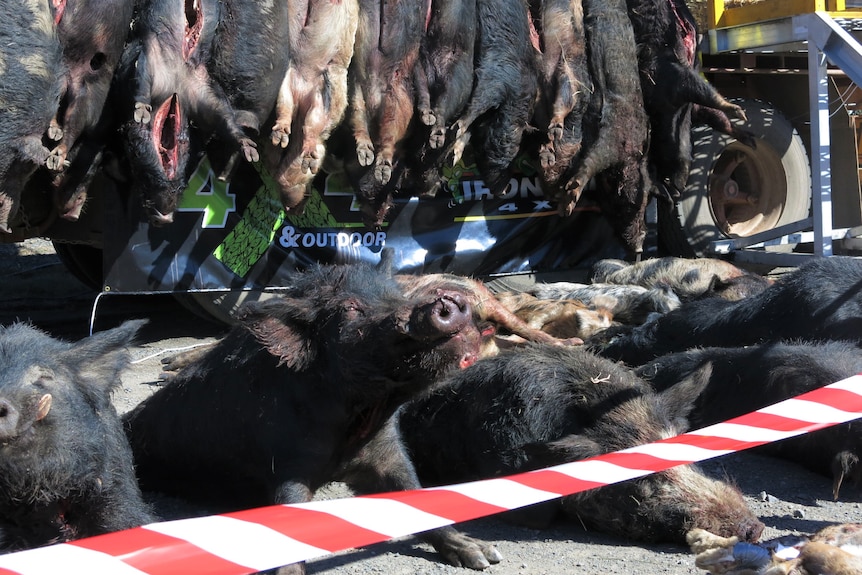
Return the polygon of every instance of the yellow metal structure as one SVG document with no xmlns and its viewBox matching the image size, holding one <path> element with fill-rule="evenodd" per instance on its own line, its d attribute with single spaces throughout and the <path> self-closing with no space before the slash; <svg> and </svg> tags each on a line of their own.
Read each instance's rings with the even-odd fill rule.
<svg viewBox="0 0 862 575">
<path fill-rule="evenodd" d="M 781 65 L 783 58 L 806 59 L 807 65 L 798 68 L 807 75 L 808 97 L 809 156 L 811 161 L 812 201 L 812 217 L 750 236 L 712 242 L 711 250 L 715 253 L 734 253 L 734 259 L 765 262 L 771 258 L 776 264 L 780 258 L 788 262 L 805 257 L 803 253 L 774 254 L 745 250 L 759 245 L 780 245 L 793 237 L 798 244 L 811 242 L 813 255 L 828 256 L 833 254 L 832 241 L 837 240 L 845 247 L 862 245 L 862 227 L 859 223 L 860 197 L 858 174 L 862 174 L 862 136 L 862 121 L 857 119 L 858 101 L 855 86 L 862 86 L 862 0 L 785 0 L 737 1 L 709 0 L 707 20 L 710 55 L 738 54 L 741 62 L 756 63 L 761 56 Z M 854 169 L 852 174 L 843 173 L 835 182 L 838 193 L 833 200 L 832 170 L 841 166 L 832 150 L 831 122 L 834 111 L 831 107 L 830 88 L 834 91 L 839 87 L 840 104 L 847 112 L 855 136 Z M 833 208 L 840 204 L 840 216 L 853 211 L 853 220 L 847 228 L 833 228 Z M 749 69 L 743 64 L 737 71 L 755 75 L 764 73 L 764 68 Z M 750 77 L 748 83 L 756 98 L 756 78 Z M 767 69 L 768 74 L 779 74 L 779 69 Z"/>
<path fill-rule="evenodd" d="M 832 18 L 847 19 L 853 19 L 862 18 L 862 9 L 855 7 L 847 8 L 847 0 L 769 0 L 726 6 L 725 0 L 711 0 L 708 8 L 708 28 L 712 30 L 740 26 L 816 12 L 827 12 Z"/>
</svg>

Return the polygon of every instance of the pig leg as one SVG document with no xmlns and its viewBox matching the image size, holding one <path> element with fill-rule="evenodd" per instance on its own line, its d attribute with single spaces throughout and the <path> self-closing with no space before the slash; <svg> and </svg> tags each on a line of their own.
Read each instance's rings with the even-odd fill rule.
<svg viewBox="0 0 862 575">
<path fill-rule="evenodd" d="M 580 0 L 563 3 L 546 2 L 542 21 L 544 26 L 543 33 L 545 40 L 545 59 L 556 64 L 552 74 L 555 79 L 556 89 L 551 109 L 552 113 L 547 130 L 548 141 L 552 142 L 562 139 L 565 117 L 574 110 L 578 97 L 579 82 L 572 64 L 581 61 L 585 62 L 583 19 L 583 12 Z"/>
<path fill-rule="evenodd" d="M 472 85 L 473 62 L 467 58 L 462 58 L 453 64 L 449 71 L 449 81 L 443 84 L 437 97 L 435 106 L 432 112 L 435 119 L 432 129 L 429 142 L 432 149 L 440 149 L 444 146 L 448 129 L 452 120 L 466 103 L 466 98 L 461 97 L 462 94 L 468 97 L 469 91 L 464 91 L 462 87 Z"/>
<path fill-rule="evenodd" d="M 745 121 L 747 120 L 744 110 L 739 106 L 727 100 L 699 75 L 697 70 L 677 62 L 673 62 L 659 70 L 659 77 L 672 78 L 666 86 L 673 86 L 674 90 L 672 94 L 673 99 L 680 102 L 691 102 L 703 106 L 720 110 L 729 116 Z"/>
<path fill-rule="evenodd" d="M 529 341 L 562 345 L 580 345 L 584 342 L 579 338 L 572 338 L 565 340 L 558 339 L 540 330 L 530 326 L 506 307 L 481 283 L 476 281 L 472 287 L 476 307 L 482 319 L 496 323 L 517 335 Z"/>
<path fill-rule="evenodd" d="M 303 151 L 302 170 L 310 174 L 315 174 L 319 171 L 325 152 L 324 142 L 327 140 L 332 129 L 342 118 L 347 108 L 347 101 L 345 96 L 347 89 L 347 71 L 345 67 L 338 66 L 330 68 L 327 73 L 322 74 L 317 81 L 322 85 L 313 90 L 311 104 L 305 115 L 303 130 Z"/>
<path fill-rule="evenodd" d="M 475 92 L 466 111 L 462 115 L 454 124 L 456 138 L 462 138 L 479 116 L 500 105 L 504 98 L 504 88 L 498 79 L 489 76 L 488 71 L 481 68 L 476 70 Z"/>
<path fill-rule="evenodd" d="M 374 493 L 418 489 L 422 487 L 402 441 L 395 417 L 392 417 L 383 429 L 374 436 L 351 463 L 343 478 L 348 485 L 359 493 Z M 493 545 L 464 535 L 450 526 L 435 529 L 419 535 L 424 540 L 430 544 L 452 565 L 479 570 L 485 569 L 502 560 L 502 556 Z"/>
<path fill-rule="evenodd" d="M 51 120 L 47 132 L 49 138 L 54 141 L 60 141 L 63 136 L 63 128 L 58 117 L 61 110 L 57 110 L 57 112 Z M 66 96 L 70 90 L 71 79 L 68 73 L 66 73 L 61 91 L 61 103 Z"/>
<path fill-rule="evenodd" d="M 70 165 L 67 157 L 70 151 L 87 128 L 93 126 L 97 123 L 102 111 L 102 107 L 107 98 L 109 86 L 107 82 L 89 81 L 85 78 L 70 78 L 65 98 L 66 102 L 63 125 L 60 129 L 58 117 L 52 120 L 51 125 L 59 129 L 59 143 L 51 152 L 46 163 L 47 167 L 52 170 L 59 171 Z M 93 74 L 106 67 L 104 59 L 96 56 L 91 59 L 90 64 Z M 54 136 L 58 135 L 56 129 Z"/>
<path fill-rule="evenodd" d="M 210 126 L 223 141 L 233 143 L 248 162 L 256 162 L 260 160 L 255 141 L 247 136 L 237 121 L 237 112 L 222 94 L 216 92 L 205 78 L 196 77 L 184 83 L 181 88 L 182 92 L 181 101 L 187 101 L 191 109 L 190 115 L 203 124 L 207 124 L 210 118 L 214 119 L 216 125 Z M 257 121 L 250 123 L 247 119 L 250 114 L 240 112 L 240 117 L 245 118 L 250 128 L 255 129 Z"/>
<path fill-rule="evenodd" d="M 354 88 L 353 99 L 353 108 L 354 112 L 351 118 L 351 124 L 356 144 L 356 152 L 358 161 L 361 166 L 370 166 L 374 160 L 375 156 L 374 148 L 369 131 L 366 101 L 362 88 L 357 83 Z"/>
<path fill-rule="evenodd" d="M 134 121 L 141 124 L 148 124 L 151 120 L 152 104 L 151 100 L 153 87 L 153 74 L 150 68 L 151 57 L 148 53 L 148 46 L 141 50 L 135 65 L 136 75 L 136 85 L 134 111 Z"/>
<path fill-rule="evenodd" d="M 51 151 L 46 161 L 46 166 L 49 170 L 56 171 L 60 171 L 69 166 L 67 159 L 69 149 L 69 142 L 74 143 L 75 139 L 80 135 L 82 126 L 71 124 L 67 121 L 80 115 L 75 113 L 78 106 L 78 98 L 75 97 L 74 90 L 69 90 L 66 95 L 68 99 L 65 116 L 67 122 L 61 127 L 57 118 L 52 119 L 48 134 L 53 139 L 60 141 Z M 75 124 L 80 124 L 80 122 L 75 122 Z"/>
<path fill-rule="evenodd" d="M 414 69 L 414 88 L 416 92 L 416 100 L 417 98 L 416 108 L 419 113 L 421 122 L 427 126 L 433 126 L 438 122 L 437 117 L 432 109 L 428 75 L 423 62 L 419 62 Z"/>
<path fill-rule="evenodd" d="M 293 119 L 296 105 L 294 99 L 293 88 L 295 80 L 296 72 L 295 68 L 291 65 L 282 83 L 278 96 L 276 107 L 276 121 L 272 129 L 271 138 L 272 144 L 284 148 L 288 145 L 291 132 L 291 126 Z"/>
<path fill-rule="evenodd" d="M 396 145 L 404 136 L 407 132 L 408 126 L 412 117 L 414 104 L 412 94 L 401 85 L 393 88 L 384 102 L 383 112 L 381 116 L 380 137 L 380 148 L 378 152 L 374 172 L 376 181 L 380 184 L 387 184 L 391 178 Z"/>
<path fill-rule="evenodd" d="M 732 124 L 726 114 L 719 110 L 713 108 L 694 104 L 692 111 L 692 123 L 705 124 L 717 131 L 731 136 L 751 148 L 756 148 L 757 137 L 752 132 L 738 128 Z"/>
</svg>

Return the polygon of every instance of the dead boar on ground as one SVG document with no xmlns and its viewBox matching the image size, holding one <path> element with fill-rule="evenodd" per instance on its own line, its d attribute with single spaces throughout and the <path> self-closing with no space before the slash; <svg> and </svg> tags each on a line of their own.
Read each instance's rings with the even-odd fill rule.
<svg viewBox="0 0 862 575">
<path fill-rule="evenodd" d="M 529 324 L 501 301 L 479 280 L 462 276 L 440 273 L 442 274 L 422 274 L 418 275 L 398 274 L 396 278 L 407 296 L 431 295 L 442 290 L 456 290 L 466 294 L 479 320 L 491 323 L 495 327 L 506 333 L 513 334 L 528 341 L 562 345 L 579 345 L 584 342 L 579 336 L 557 337 Z"/>
<path fill-rule="evenodd" d="M 738 267 L 729 262 L 714 258 L 700 258 L 692 259 L 668 256 L 649 259 L 634 263 L 613 259 L 600 260 L 594 264 L 591 270 L 591 282 L 596 283 L 625 284 L 638 285 L 649 288 L 664 286 L 669 287 L 682 301 L 707 296 L 714 296 L 730 300 L 737 300 L 760 292 L 772 283 L 770 279 Z"/>
<path fill-rule="evenodd" d="M 611 326 L 614 315 L 606 308 L 593 309 L 576 300 L 562 299 L 554 300 L 540 299 L 527 293 L 505 292 L 495 295 L 501 304 L 530 327 L 544 331 L 550 335 L 561 339 L 574 338 L 583 339 Z"/>
<path fill-rule="evenodd" d="M 629 370 L 577 347 L 533 345 L 503 352 L 452 375 L 430 394 L 406 404 L 400 418 L 402 433 L 421 481 L 427 486 L 494 477 L 582 459 L 673 436 L 683 428 L 685 412 L 694 396 L 690 385 L 658 394 Z M 589 528 L 640 541 L 684 541 L 684 534 L 694 526 L 755 541 L 764 527 L 746 506 L 740 492 L 729 484 L 705 476 L 696 466 L 679 466 L 657 474 L 564 497 L 562 508 Z M 518 520 L 537 526 L 546 525 L 560 509 L 559 501 L 517 511 Z"/>
<path fill-rule="evenodd" d="M 500 346 L 513 346 L 529 341 L 563 345 L 581 345 L 585 336 L 565 330 L 553 333 L 545 331 L 534 323 L 518 316 L 508 300 L 504 301 L 490 292 L 483 282 L 472 278 L 443 273 L 439 274 L 396 274 L 395 278 L 404 294 L 408 299 L 430 297 L 446 291 L 455 291 L 465 295 L 482 333 L 481 357 L 496 354 Z M 163 360 L 163 379 L 169 380 L 181 369 L 199 360 L 214 344 L 206 344 L 197 348 L 168 357 Z M 610 316 L 605 311 L 582 314 L 585 321 L 585 334 L 594 331 L 589 326 L 598 327 L 610 322 Z M 391 252 L 384 251 L 382 266 L 387 267 L 391 265 Z M 494 340 L 496 336 L 514 336 L 503 340 Z"/>
<path fill-rule="evenodd" d="M 446 372 L 471 365 L 478 359 L 481 335 L 475 321 L 469 295 L 458 289 L 443 289 L 408 297 L 391 275 L 367 264 L 315 266 L 297 276 L 285 295 L 243 307 L 236 326 L 200 360 L 180 371 L 174 379 L 124 417 L 142 488 L 204 502 L 216 509 L 237 509 L 271 504 L 308 502 L 318 488 L 333 480 L 342 480 L 360 493 L 418 488 L 419 484 L 392 417 L 399 405 L 431 387 Z M 450 562 L 479 570 L 501 559 L 495 548 L 446 527 L 422 535 Z M 282 573 L 304 572 L 303 564 L 282 567 Z"/>
<path fill-rule="evenodd" d="M 624 324 L 638 325 L 644 323 L 653 313 L 663 314 L 677 308 L 681 303 L 677 295 L 668 286 L 659 286 L 651 288 L 628 284 L 610 284 L 606 283 L 584 284 L 568 282 L 552 282 L 533 286 L 528 292 L 541 300 L 573 300 L 596 309 L 607 309 L 613 316 L 614 321 Z"/>
<path fill-rule="evenodd" d="M 737 348 L 710 347 L 665 355 L 639 368 L 636 372 L 658 391 L 686 384 L 699 374 L 709 379 L 694 401 L 688 418 L 691 430 L 724 421 L 841 380 L 862 372 L 862 352 L 856 345 L 847 342 L 791 343 L 778 342 Z M 796 462 L 808 469 L 833 479 L 832 494 L 834 499 L 838 499 L 840 488 L 845 481 L 858 485 L 862 476 L 859 460 L 862 455 L 862 422 L 853 421 L 765 445 L 756 449 L 762 452 Z"/>
<path fill-rule="evenodd" d="M 42 546 L 134 527 L 155 520 L 143 501 L 135 478 L 131 451 L 110 396 L 120 381 L 119 375 L 130 361 L 126 350 L 143 321 L 129 321 L 120 326 L 74 343 L 59 340 L 27 324 L 17 323 L 0 329 L 0 553 Z"/>
<path fill-rule="evenodd" d="M 862 261 L 849 257 L 834 256 L 826 258 L 815 258 L 782 277 L 760 293 L 735 301 L 710 298 L 688 302 L 674 310 L 621 333 L 605 329 L 586 343 L 606 357 L 622 361 L 630 365 L 641 365 L 659 356 L 692 348 L 709 346 L 734 347 L 781 340 L 804 339 L 811 341 L 840 340 L 862 342 Z"/>
</svg>

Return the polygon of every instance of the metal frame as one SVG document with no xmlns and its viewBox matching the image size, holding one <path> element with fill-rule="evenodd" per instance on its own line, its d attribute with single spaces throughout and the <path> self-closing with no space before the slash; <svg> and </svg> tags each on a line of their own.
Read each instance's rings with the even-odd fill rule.
<svg viewBox="0 0 862 575">
<path fill-rule="evenodd" d="M 862 86 L 862 45 L 836 22 L 829 12 L 814 12 L 774 20 L 709 31 L 711 53 L 740 50 L 781 51 L 808 51 L 809 94 L 811 129 L 812 217 L 779 227 L 750 237 L 716 241 L 710 244 L 709 251 L 716 254 L 729 254 L 734 260 L 779 265 L 795 265 L 812 254 L 767 252 L 761 248 L 784 244 L 813 243 L 813 256 L 833 256 L 833 241 L 840 240 L 855 250 L 861 245 L 862 226 L 840 229 L 832 229 L 832 193 L 827 62 L 837 66 L 855 83 Z"/>
</svg>

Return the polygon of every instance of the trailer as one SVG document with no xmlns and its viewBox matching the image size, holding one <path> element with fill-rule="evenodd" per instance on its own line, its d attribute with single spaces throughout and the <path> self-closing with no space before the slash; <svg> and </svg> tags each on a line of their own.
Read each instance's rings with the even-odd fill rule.
<svg viewBox="0 0 862 575">
<path fill-rule="evenodd" d="M 701 46 L 703 73 L 724 97 L 734 98 L 749 114 L 745 127 L 760 136 L 756 150 L 702 126 L 693 129 L 693 165 L 685 195 L 674 207 L 660 211 L 660 234 L 672 252 L 693 256 L 722 256 L 735 261 L 779 265 L 795 265 L 807 255 L 855 254 L 860 248 L 860 160 L 862 153 L 862 92 L 858 87 L 862 77 L 862 2 L 849 0 L 779 0 L 741 1 L 709 0 L 702 25 L 707 31 Z"/>
<path fill-rule="evenodd" d="M 519 158 L 517 173 L 505 197 L 493 198 L 480 178 L 468 150 L 459 163 L 446 169 L 447 190 L 434 197 L 399 197 L 381 229 L 365 229 L 349 183 L 335 158 L 317 177 L 304 214 L 285 216 L 269 176 L 258 164 L 242 165 L 229 184 L 218 180 L 204 155 L 182 198 L 172 225 L 150 227 L 139 200 L 127 193 L 128 182 L 107 169 L 90 185 L 86 209 L 77 222 L 58 219 L 47 185 L 33 185 L 24 198 L 12 235 L 0 241 L 21 241 L 29 237 L 50 237 L 61 260 L 79 279 L 99 290 L 99 298 L 113 294 L 171 293 L 200 314 L 228 321 L 240 303 L 277 293 L 295 270 L 314 262 L 378 262 L 383 245 L 393 249 L 395 270 L 408 273 L 450 272 L 492 280 L 523 279 L 527 281 L 583 280 L 593 262 L 606 257 L 624 257 L 624 250 L 586 191 L 573 216 L 564 219 L 543 195 L 533 158 Z M 795 265 L 801 258 L 862 250 L 862 211 L 860 199 L 860 158 L 862 154 L 862 47 L 862 0 L 761 0 L 756 2 L 709 0 L 702 44 L 702 72 L 724 96 L 735 99 L 745 109 L 749 121 L 739 125 L 759 137 L 755 149 L 702 125 L 693 127 L 693 165 L 685 191 L 674 204 L 655 202 L 648 213 L 652 233 L 646 255 L 714 256 L 765 266 Z"/>
</svg>

